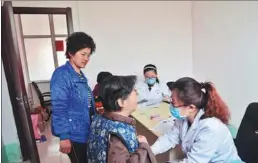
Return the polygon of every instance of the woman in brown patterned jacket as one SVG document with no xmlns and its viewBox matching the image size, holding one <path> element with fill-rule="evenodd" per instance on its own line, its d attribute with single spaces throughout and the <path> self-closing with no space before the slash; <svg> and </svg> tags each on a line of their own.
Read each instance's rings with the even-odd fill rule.
<svg viewBox="0 0 258 163">
<path fill-rule="evenodd" d="M 137 136 L 135 127 L 136 121 L 132 118 L 129 117 L 135 110 L 137 107 L 137 94 L 135 88 L 136 76 L 113 76 L 101 83 L 99 91 L 102 103 L 105 109 L 105 113 L 102 115 L 94 115 L 93 120 L 91 126 L 91 132 L 89 136 L 88 143 L 88 162 L 91 163 L 156 163 L 156 160 L 146 139 L 144 136 Z"/>
</svg>

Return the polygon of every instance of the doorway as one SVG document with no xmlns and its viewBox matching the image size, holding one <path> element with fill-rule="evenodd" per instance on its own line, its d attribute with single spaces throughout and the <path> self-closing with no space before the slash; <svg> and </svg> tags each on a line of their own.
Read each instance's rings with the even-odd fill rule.
<svg viewBox="0 0 258 163">
<path fill-rule="evenodd" d="M 56 47 L 56 42 L 64 41 L 65 37 L 73 32 L 72 15 L 71 8 L 51 8 L 17 7 L 13 7 L 11 1 L 4 1 L 2 7 L 2 32 L 1 30 L 2 37 L 2 60 L 7 81 L 8 88 L 17 130 L 23 161 L 28 161 L 32 163 L 40 163 L 40 159 L 37 146 L 35 140 L 31 118 L 31 107 L 34 102 L 31 98 L 33 97 L 28 97 L 28 92 L 32 96 L 31 90 L 28 85 L 31 81 L 36 81 L 40 82 L 40 80 L 35 80 L 37 72 L 34 70 L 41 66 L 34 64 L 31 58 L 35 57 L 35 49 L 42 46 L 43 43 L 48 42 L 45 46 L 52 50 L 48 52 L 53 55 L 47 57 L 53 59 L 53 64 L 52 68 L 49 72 L 59 66 L 64 60 L 58 54 Z M 46 16 L 49 22 L 50 34 L 34 33 L 25 33 L 26 29 L 21 29 L 22 21 L 37 16 L 35 15 L 43 17 Z M 55 21 L 58 17 L 66 20 L 67 33 L 61 34 L 55 32 L 59 28 L 55 29 Z M 33 31 L 40 31 L 37 28 L 38 24 L 35 24 L 36 29 Z M 46 80 L 48 74 L 44 74 Z M 23 53 L 24 58 L 21 57 L 21 53 Z M 26 32 L 32 32 L 31 29 Z M 42 58 L 38 59 L 42 61 Z"/>
</svg>

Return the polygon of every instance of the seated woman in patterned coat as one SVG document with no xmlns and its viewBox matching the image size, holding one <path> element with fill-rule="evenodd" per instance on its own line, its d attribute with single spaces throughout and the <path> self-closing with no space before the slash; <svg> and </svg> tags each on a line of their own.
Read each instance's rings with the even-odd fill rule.
<svg viewBox="0 0 258 163">
<path fill-rule="evenodd" d="M 93 120 L 91 126 L 91 132 L 88 141 L 88 151 L 87 151 L 89 163 L 108 163 L 115 162 L 120 163 L 124 162 L 139 163 L 156 163 L 155 157 L 151 150 L 145 137 L 143 136 L 137 136 L 135 127 L 136 121 L 129 117 L 135 110 L 137 106 L 137 93 L 135 89 L 136 77 L 134 76 L 113 76 L 101 83 L 99 91 L 100 95 L 105 111 L 104 115 L 94 115 Z"/>
</svg>

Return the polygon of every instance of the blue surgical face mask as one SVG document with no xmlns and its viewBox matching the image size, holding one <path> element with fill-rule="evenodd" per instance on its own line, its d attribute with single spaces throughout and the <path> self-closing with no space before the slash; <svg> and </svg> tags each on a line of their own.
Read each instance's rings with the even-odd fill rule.
<svg viewBox="0 0 258 163">
<path fill-rule="evenodd" d="M 154 85 L 156 82 L 156 78 L 147 78 L 146 81 L 146 83 L 150 85 Z"/>
<path fill-rule="evenodd" d="M 175 107 L 174 106 L 170 104 L 170 105 L 169 109 L 173 117 L 175 117 L 176 119 L 180 119 L 183 120 L 187 118 L 185 116 L 181 116 L 180 113 L 180 112 L 179 108 Z"/>
</svg>

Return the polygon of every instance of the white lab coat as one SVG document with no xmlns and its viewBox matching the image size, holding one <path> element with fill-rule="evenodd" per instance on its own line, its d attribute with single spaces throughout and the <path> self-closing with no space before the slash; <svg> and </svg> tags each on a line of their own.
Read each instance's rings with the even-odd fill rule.
<svg viewBox="0 0 258 163">
<path fill-rule="evenodd" d="M 171 130 L 167 131 L 163 136 L 159 137 L 157 141 L 151 147 L 154 154 L 158 154 L 163 153 L 174 147 L 179 144 L 181 145 L 183 153 L 185 154 L 185 159 L 178 162 L 183 163 L 229 163 L 235 161 L 242 162 L 238 155 L 233 139 L 229 130 L 225 124 L 224 124 L 218 119 L 214 117 L 200 120 L 200 117 L 204 114 L 204 110 L 200 110 L 190 128 L 188 126 L 188 120 L 176 120 L 174 125 Z"/>
<path fill-rule="evenodd" d="M 148 106 L 146 107 L 156 105 L 161 103 L 165 95 L 166 96 L 171 96 L 171 93 L 169 89 L 166 85 L 167 84 L 159 83 L 155 83 L 150 92 L 148 86 L 145 82 L 139 81 L 141 82 L 137 83 L 136 88 L 138 95 L 138 101 L 145 100 L 147 100 L 147 102 L 141 104 L 140 103 L 141 107 Z"/>
</svg>

